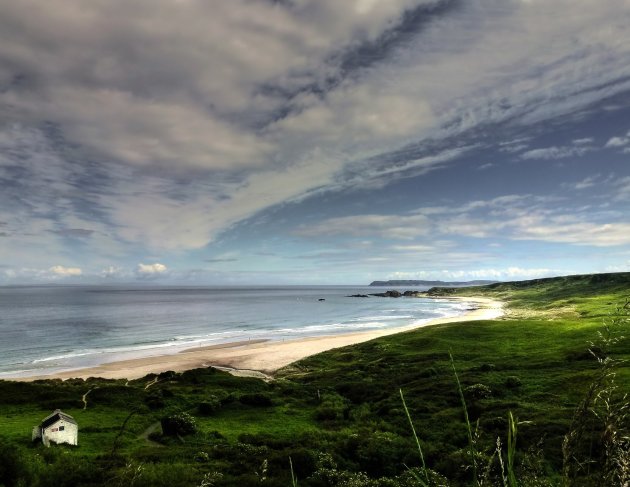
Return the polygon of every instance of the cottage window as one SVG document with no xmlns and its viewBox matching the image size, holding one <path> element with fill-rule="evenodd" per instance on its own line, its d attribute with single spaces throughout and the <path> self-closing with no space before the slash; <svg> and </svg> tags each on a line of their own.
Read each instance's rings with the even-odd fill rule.
<svg viewBox="0 0 630 487">
<path fill-rule="evenodd" d="M 64 426 L 60 426 L 59 429 L 59 431 L 64 431 L 65 427 Z"/>
</svg>

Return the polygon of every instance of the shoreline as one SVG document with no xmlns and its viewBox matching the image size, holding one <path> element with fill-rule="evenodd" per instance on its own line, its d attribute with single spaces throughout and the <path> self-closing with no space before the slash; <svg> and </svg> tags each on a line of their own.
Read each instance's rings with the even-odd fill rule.
<svg viewBox="0 0 630 487">
<path fill-rule="evenodd" d="M 64 371 L 43 375 L 24 377 L 3 377 L 4 380 L 25 381 L 97 377 L 112 379 L 137 379 L 152 373 L 158 373 L 168 371 L 182 372 L 190 369 L 213 366 L 229 372 L 234 375 L 267 378 L 279 369 L 304 358 L 332 349 L 360 343 L 384 336 L 440 324 L 495 319 L 503 317 L 502 302 L 480 297 L 432 297 L 431 299 L 468 302 L 480 306 L 457 316 L 433 319 L 421 324 L 377 330 L 283 340 L 262 339 L 251 341 L 240 341 L 186 349 L 174 354 L 152 356 L 122 360 L 91 367 Z"/>
</svg>

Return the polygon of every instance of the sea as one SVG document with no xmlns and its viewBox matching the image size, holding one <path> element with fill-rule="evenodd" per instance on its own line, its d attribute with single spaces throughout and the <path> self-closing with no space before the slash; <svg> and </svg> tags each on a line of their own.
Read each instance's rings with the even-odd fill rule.
<svg viewBox="0 0 630 487">
<path fill-rule="evenodd" d="M 377 287 L 345 286 L 179 287 L 147 286 L 57 286 L 22 286 L 0 287 L 0 378 L 36 376 L 82 368 L 133 358 L 176 353 L 185 349 L 231 342 L 267 339 L 280 340 L 418 325 L 433 319 L 461 315 L 470 307 L 470 303 L 415 298 L 347 297 L 353 294 L 366 294 L 385 291 Z"/>
</svg>

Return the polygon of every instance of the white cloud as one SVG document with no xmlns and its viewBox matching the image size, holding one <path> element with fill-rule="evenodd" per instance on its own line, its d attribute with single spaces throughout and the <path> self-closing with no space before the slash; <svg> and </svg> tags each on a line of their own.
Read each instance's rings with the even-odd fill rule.
<svg viewBox="0 0 630 487">
<path fill-rule="evenodd" d="M 630 144 L 630 131 L 628 131 L 628 133 L 624 136 L 615 136 L 609 139 L 605 145 L 605 147 L 610 148 L 614 148 L 623 147 L 629 144 Z"/>
<path fill-rule="evenodd" d="M 621 222 L 605 223 L 586 221 L 568 214 L 545 218 L 538 216 L 528 219 L 518 220 L 509 225 L 513 230 L 513 239 L 522 240 L 536 240 L 550 242 L 568 243 L 576 245 L 588 245 L 600 247 L 605 247 L 630 244 L 630 224 Z"/>
<path fill-rule="evenodd" d="M 598 176 L 590 176 L 574 184 L 574 188 L 578 190 L 581 190 L 589 188 L 594 186 L 597 180 Z"/>
<path fill-rule="evenodd" d="M 553 146 L 551 147 L 535 149 L 523 153 L 520 157 L 527 160 L 534 159 L 543 159 L 547 160 L 552 159 L 558 159 L 570 157 L 578 157 L 583 155 L 591 150 L 590 148 L 582 146 Z"/>
<path fill-rule="evenodd" d="M 136 268 L 136 273 L 137 277 L 145 279 L 148 278 L 148 279 L 155 278 L 165 275 L 168 271 L 167 265 L 155 262 L 157 263 L 149 264 L 139 263 Z"/>
<path fill-rule="evenodd" d="M 608 140 L 608 141 L 605 145 L 605 147 L 619 147 L 627 145 L 630 141 L 630 139 L 629 139 L 625 137 L 619 137 L 615 136 Z"/>
<path fill-rule="evenodd" d="M 49 271 L 52 275 L 60 277 L 74 277 L 81 276 L 83 273 L 81 268 L 75 267 L 66 267 L 59 265 L 49 267 Z"/>
<path fill-rule="evenodd" d="M 623 220 L 597 221 L 596 216 L 582 213 L 577 208 L 545 207 L 536 204 L 535 199 L 516 200 L 511 204 L 504 202 L 498 205 L 496 200 L 489 200 L 486 208 L 488 212 L 482 215 L 475 215 L 470 212 L 462 212 L 450 218 L 446 212 L 441 217 L 434 220 L 437 232 L 449 235 L 456 235 L 480 238 L 500 237 L 515 240 L 526 240 L 563 243 L 584 246 L 606 247 L 630 244 L 630 225 Z"/>
<path fill-rule="evenodd" d="M 626 176 L 626 177 L 619 179 L 615 184 L 617 191 L 617 193 L 614 198 L 620 201 L 625 201 L 630 200 L 630 176 Z"/>
<path fill-rule="evenodd" d="M 446 243 L 442 242 L 439 246 L 433 245 L 418 245 L 420 244 L 412 245 L 394 245 L 390 247 L 390 249 L 397 252 L 412 253 L 432 253 L 440 250 L 440 247 L 444 247 Z"/>
<path fill-rule="evenodd" d="M 360 215 L 332 218 L 313 225 L 302 225 L 293 232 L 297 235 L 309 237 L 318 236 L 346 235 L 357 236 L 379 236 L 384 238 L 401 239 L 405 240 L 428 234 L 430 230 L 428 218 L 423 215 L 409 215 L 405 216 L 377 214 Z"/>
<path fill-rule="evenodd" d="M 630 260 L 628 260 L 628 261 L 619 265 L 611 265 L 606 267 L 605 270 L 607 272 L 629 272 L 630 270 Z"/>
<path fill-rule="evenodd" d="M 16 277 L 17 276 L 17 272 L 13 269 L 3 269 L 2 272 L 5 278 L 12 279 Z"/>
<path fill-rule="evenodd" d="M 408 272 L 404 271 L 391 273 L 387 275 L 386 279 L 405 279 L 460 281 L 467 280 L 511 280 L 528 279 L 553 276 L 566 273 L 566 271 L 557 270 L 545 268 L 531 268 L 510 267 L 506 268 L 489 268 L 466 270 L 442 270 L 430 271 Z"/>
<path fill-rule="evenodd" d="M 589 145 L 594 143 L 594 138 L 590 137 L 588 137 L 584 138 L 575 139 L 571 142 L 576 145 Z"/>
<path fill-rule="evenodd" d="M 118 266 L 110 265 L 103 269 L 100 274 L 101 277 L 110 279 L 111 278 L 116 278 L 125 277 L 129 275 L 123 268 Z"/>
<path fill-rule="evenodd" d="M 294 233 L 303 236 L 328 236 L 332 235 L 371 236 L 394 239 L 412 239 L 416 237 L 431 235 L 449 238 L 453 236 L 480 238 L 498 238 L 563 243 L 581 246 L 609 247 L 630 244 L 630 224 L 623 219 L 610 220 L 611 216 L 585 213 L 590 208 L 564 208 L 559 204 L 563 201 L 556 198 L 525 195 L 505 195 L 494 199 L 473 201 L 460 206 L 419 208 L 409 215 L 380 214 L 348 216 L 324 220 L 314 225 L 299 227 Z M 621 181 L 619 195 L 625 188 L 625 182 Z"/>
</svg>

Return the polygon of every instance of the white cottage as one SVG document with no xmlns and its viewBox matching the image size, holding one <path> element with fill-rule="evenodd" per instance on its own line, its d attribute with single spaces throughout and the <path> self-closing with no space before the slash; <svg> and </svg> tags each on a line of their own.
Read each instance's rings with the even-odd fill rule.
<svg viewBox="0 0 630 487">
<path fill-rule="evenodd" d="M 43 419 L 40 425 L 33 427 L 32 436 L 33 441 L 40 439 L 48 447 L 51 442 L 57 444 L 65 443 L 73 445 L 77 445 L 78 441 L 78 425 L 75 419 L 71 416 L 57 409 L 50 415 Z"/>
</svg>

